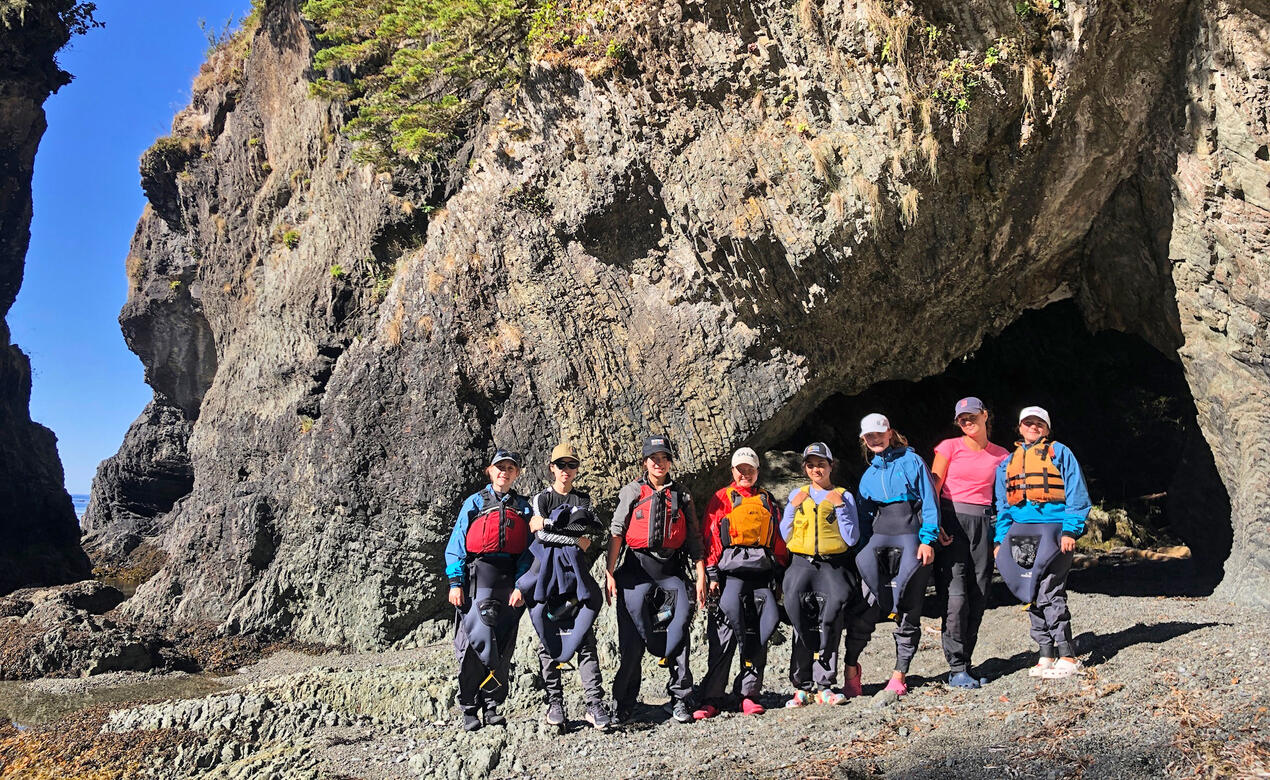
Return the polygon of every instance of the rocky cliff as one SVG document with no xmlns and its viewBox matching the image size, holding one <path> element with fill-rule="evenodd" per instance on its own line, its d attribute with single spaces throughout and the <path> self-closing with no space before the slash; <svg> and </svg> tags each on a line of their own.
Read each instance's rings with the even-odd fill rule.
<svg viewBox="0 0 1270 780">
<path fill-rule="evenodd" d="M 71 76 L 58 68 L 53 55 L 70 40 L 79 5 L 69 0 L 47 0 L 29 3 L 0 0 L 0 540 L 0 595 L 24 586 L 63 583 L 89 576 L 88 560 L 79 546 L 79 530 L 70 497 L 64 488 L 64 477 L 53 433 L 30 419 L 31 368 L 28 358 L 10 339 L 8 325 L 4 321 L 21 284 L 32 215 L 31 181 L 35 154 L 46 126 L 43 104 L 50 94 L 69 82 Z"/>
<path fill-rule="evenodd" d="M 134 613 L 161 621 L 215 620 L 228 632 L 293 633 L 304 639 L 361 646 L 391 642 L 440 611 L 441 547 L 461 498 L 475 487 L 492 442 L 529 452 L 535 464 L 558 437 L 573 440 L 585 455 L 585 483 L 603 496 L 634 475 L 640 435 L 664 430 L 678 442 L 678 473 L 702 487 L 736 445 L 775 445 L 824 399 L 884 381 L 933 375 L 1032 308 L 1074 297 L 1089 324 L 1134 332 L 1183 361 L 1207 442 L 1230 494 L 1232 516 L 1193 514 L 1179 529 L 1202 555 L 1212 527 L 1235 527 L 1222 597 L 1265 605 L 1268 569 L 1264 436 L 1267 195 L 1266 56 L 1257 36 L 1270 15 L 1264 3 L 951 2 L 650 0 L 621 6 L 624 45 L 611 68 L 585 68 L 558 58 L 537 63 L 513 95 L 494 94 L 455 157 L 382 171 L 356 163 L 340 129 L 350 114 L 345 104 L 308 97 L 318 39 L 293 0 L 269 0 L 241 58 L 217 55 L 199 78 L 192 104 L 141 162 L 148 199 L 129 256 L 130 295 L 120 321 L 167 416 L 147 410 L 94 487 L 94 504 L 117 503 L 153 472 L 153 440 L 184 445 L 191 489 L 178 500 L 135 502 L 163 533 L 168 562 L 128 605 Z"/>
</svg>

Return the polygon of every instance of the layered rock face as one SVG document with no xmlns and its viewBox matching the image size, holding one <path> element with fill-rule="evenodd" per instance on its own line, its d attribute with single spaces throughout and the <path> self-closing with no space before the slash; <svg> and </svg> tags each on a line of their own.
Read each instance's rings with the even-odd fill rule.
<svg viewBox="0 0 1270 780">
<path fill-rule="evenodd" d="M 1215 4 L 1203 12 L 1187 60 L 1185 119 L 1176 161 L 1172 239 L 1169 247 L 1185 344 L 1180 351 L 1195 398 L 1203 430 L 1230 496 L 1235 535 L 1225 577 L 1215 596 L 1262 607 L 1270 605 L 1270 461 L 1264 445 L 1270 413 L 1267 319 L 1270 314 L 1270 56 L 1263 37 L 1270 26 L 1270 4 L 1251 2 Z"/>
<path fill-rule="evenodd" d="M 1075 296 L 1090 323 L 1135 331 L 1168 352 L 1181 346 L 1204 428 L 1232 497 L 1237 544 L 1265 517 L 1264 454 L 1240 447 L 1266 406 L 1239 394 L 1234 375 L 1261 394 L 1268 383 L 1254 370 L 1265 325 L 1245 318 L 1249 348 L 1193 316 L 1204 294 L 1255 313 L 1255 271 L 1264 261 L 1249 242 L 1173 266 L 1199 237 L 1222 232 L 1204 178 L 1193 202 L 1170 195 L 1179 140 L 1209 138 L 1197 162 L 1211 179 L 1223 125 L 1195 105 L 1228 99 L 1203 84 L 1239 62 L 1215 63 L 1214 33 L 1257 14 L 1172 1 L 1132 9 L 1079 1 L 1048 15 L 1003 2 L 920 2 L 915 10 L 870 2 L 648 2 L 627 8 L 633 36 L 621 71 L 591 79 L 570 68 L 535 67 L 514 100 L 494 99 L 457 160 L 382 174 L 354 163 L 339 131 L 346 109 L 306 97 L 315 42 L 291 0 L 269 2 L 242 70 L 222 62 L 205 73 L 192 105 L 141 163 L 148 198 L 128 263 L 133 286 L 121 320 L 155 387 L 188 420 L 192 490 L 161 518 L 168 563 L 126 607 L 156 621 L 216 620 L 228 631 L 283 633 L 334 644 L 373 645 L 396 640 L 424 618 L 441 614 L 441 551 L 460 500 L 479 485 L 492 442 L 530 453 L 525 488 L 538 486 L 551 442 L 566 437 L 585 454 L 585 487 L 604 497 L 635 475 L 641 434 L 663 430 L 677 442 L 677 474 L 703 489 L 735 446 L 775 444 L 828 395 L 935 373 L 1031 308 Z M 965 107 L 913 86 L 919 58 L 960 51 L 981 64 Z M 1266 567 L 1264 549 L 1231 560 L 1228 581 L 1255 583 Z M 1240 143 L 1264 131 L 1264 113 L 1239 125 Z M 910 34 L 916 10 L 928 26 L 929 53 Z M 1251 602 L 1255 585 L 1231 586 L 1231 594 Z M 985 52 L 1008 50 L 1007 64 L 994 67 Z M 1254 90 L 1257 74 L 1241 69 L 1237 81 Z M 147 457 L 126 458 L 142 474 Z"/>
<path fill-rule="evenodd" d="M 79 544 L 79 531 L 71 500 L 64 487 L 64 477 L 53 433 L 30 419 L 31 370 L 28 358 L 10 340 L 8 325 L 3 322 L 20 288 L 29 239 L 32 213 L 31 180 L 36 149 L 46 127 L 43 102 L 71 77 L 58 68 L 53 56 L 71 38 L 64 16 L 75 3 L 47 1 L 24 3 L 0 2 L 0 540 L 0 595 L 25 586 L 71 582 L 89 575 L 88 561 Z"/>
</svg>

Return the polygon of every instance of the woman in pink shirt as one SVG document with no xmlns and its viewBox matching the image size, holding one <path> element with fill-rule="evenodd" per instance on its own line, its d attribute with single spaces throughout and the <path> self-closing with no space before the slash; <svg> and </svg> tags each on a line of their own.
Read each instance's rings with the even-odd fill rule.
<svg viewBox="0 0 1270 780">
<path fill-rule="evenodd" d="M 994 510 L 993 490 L 996 471 L 1001 461 L 1008 457 L 1008 451 L 988 441 L 988 412 L 978 397 L 967 397 L 958 401 L 955 407 L 955 422 L 963 435 L 945 440 L 936 445 L 931 471 L 941 505 L 941 527 L 935 574 L 938 589 L 947 593 L 947 606 L 943 622 L 942 645 L 950 667 L 949 685 L 963 688 L 978 688 L 987 681 L 971 675 L 971 660 L 984 610 L 993 566 Z"/>
</svg>

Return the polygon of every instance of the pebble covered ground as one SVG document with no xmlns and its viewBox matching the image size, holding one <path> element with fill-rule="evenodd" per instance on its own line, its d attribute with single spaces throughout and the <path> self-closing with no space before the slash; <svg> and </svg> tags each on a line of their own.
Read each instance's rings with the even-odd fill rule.
<svg viewBox="0 0 1270 780">
<path fill-rule="evenodd" d="M 453 655 L 439 625 L 417 635 L 419 646 L 380 653 L 314 656 L 284 651 L 219 682 L 226 690 L 199 699 L 83 711 L 46 726 L 0 730 L 0 777 L 102 778 L 116 776 L 152 777 L 401 779 L 420 778 L 585 776 L 601 771 L 606 778 L 665 777 L 1028 777 L 1235 776 L 1270 777 L 1270 745 L 1265 732 L 1270 693 L 1270 616 L 1191 596 L 1126 595 L 1161 590 L 1186 592 L 1185 581 L 1169 563 L 1140 563 L 1075 573 L 1071 606 L 1086 674 L 1067 681 L 1040 681 L 1026 675 L 1036 656 L 1026 633 L 1027 617 L 1016 604 L 993 607 L 985 618 L 977 658 L 990 684 L 978 691 L 952 690 L 941 682 L 946 669 L 937 631 L 926 631 L 911 674 L 912 692 L 897 704 L 879 708 L 872 697 L 884 683 L 894 657 L 889 627 L 882 623 L 862 660 L 867 694 L 844 705 L 786 709 L 788 642 L 773 647 L 763 702 L 769 712 L 754 717 L 728 712 L 708 721 L 680 725 L 665 714 L 664 674 L 648 662 L 640 719 L 610 734 L 599 733 L 584 722 L 576 674 L 565 675 L 570 727 L 563 735 L 542 724 L 543 708 L 530 663 L 517 667 L 507 710 L 510 726 L 461 734 L 453 705 Z M 607 623 L 599 640 L 607 684 L 615 648 Z M 526 620 L 517 657 L 528 660 L 531 640 Z M 94 758 L 88 767 L 61 746 Z"/>
</svg>

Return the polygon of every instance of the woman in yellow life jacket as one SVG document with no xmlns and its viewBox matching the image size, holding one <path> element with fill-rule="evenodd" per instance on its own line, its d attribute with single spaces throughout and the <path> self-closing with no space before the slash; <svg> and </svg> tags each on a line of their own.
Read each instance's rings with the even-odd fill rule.
<svg viewBox="0 0 1270 780">
<path fill-rule="evenodd" d="M 849 697 L 861 695 L 858 657 L 869 635 L 854 643 L 849 631 L 845 692 L 834 692 L 839 664 L 838 651 L 844 620 L 844 608 L 859 600 L 858 576 L 852 563 L 851 546 L 860 538 L 853 495 L 832 483 L 833 456 L 827 444 L 815 441 L 803 450 L 803 468 L 809 483 L 791 492 L 779 529 L 792 558 L 783 580 L 784 604 L 794 635 L 791 653 L 790 680 L 796 692 L 785 706 L 796 707 L 811 703 L 844 704 Z"/>
</svg>

